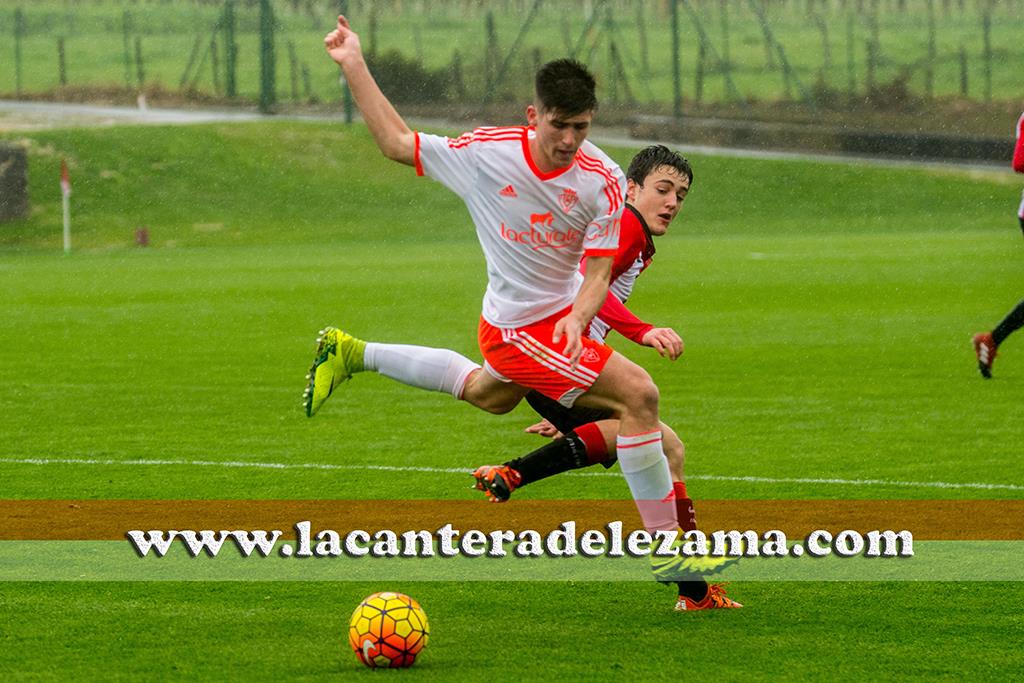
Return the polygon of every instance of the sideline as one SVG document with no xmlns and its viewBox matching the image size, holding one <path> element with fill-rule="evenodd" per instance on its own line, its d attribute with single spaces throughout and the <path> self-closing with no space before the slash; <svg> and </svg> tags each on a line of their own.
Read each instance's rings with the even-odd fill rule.
<svg viewBox="0 0 1024 683">
<path fill-rule="evenodd" d="M 78 458 L 0 458 L 0 466 L 8 464 L 39 465 L 124 466 L 128 467 L 145 466 L 171 466 L 268 469 L 286 470 L 371 471 L 387 471 L 396 472 L 409 471 L 429 473 L 471 475 L 471 469 L 412 466 L 365 465 L 341 465 L 325 463 L 286 463 L 239 461 L 138 459 L 123 460 Z M 940 481 L 924 482 L 875 479 L 809 478 L 706 475 L 687 475 L 687 481 L 717 481 L 762 484 L 801 484 L 855 486 L 888 486 L 910 488 L 994 490 L 1024 491 L 1024 485 L 975 482 L 944 482 Z M 564 473 L 571 476 L 608 477 L 620 477 L 620 473 L 607 471 L 589 472 L 574 472 Z"/>
</svg>

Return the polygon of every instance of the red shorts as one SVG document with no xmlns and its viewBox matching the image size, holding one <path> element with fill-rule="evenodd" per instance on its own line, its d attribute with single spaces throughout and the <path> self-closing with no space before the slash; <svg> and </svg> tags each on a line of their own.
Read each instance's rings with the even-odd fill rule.
<svg viewBox="0 0 1024 683">
<path fill-rule="evenodd" d="M 551 341 L 555 324 L 572 309 L 567 309 L 545 319 L 517 329 L 497 328 L 481 318 L 478 335 L 479 345 L 485 360 L 485 369 L 501 381 L 512 382 L 537 391 L 567 407 L 571 407 L 579 396 L 590 388 L 613 353 L 613 349 L 586 336 L 582 336 L 583 353 L 576 367 L 572 368 L 568 359 L 563 352 L 566 342 L 564 337 L 556 344 Z"/>
</svg>

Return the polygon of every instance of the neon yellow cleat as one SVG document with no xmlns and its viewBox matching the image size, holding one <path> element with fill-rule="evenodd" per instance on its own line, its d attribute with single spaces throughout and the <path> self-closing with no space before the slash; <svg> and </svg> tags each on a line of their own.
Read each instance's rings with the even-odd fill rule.
<svg viewBox="0 0 1024 683">
<path fill-rule="evenodd" d="M 679 535 L 672 546 L 679 554 L 672 556 L 663 556 L 650 555 L 651 568 L 655 579 L 662 583 L 671 583 L 719 573 L 727 566 L 738 561 L 739 557 L 728 555 L 723 556 L 703 555 L 688 556 L 680 551 L 685 541 L 681 529 Z"/>
<path fill-rule="evenodd" d="M 351 378 L 353 374 L 364 369 L 363 358 L 366 342 L 355 338 L 345 332 L 333 327 L 328 327 L 320 331 L 317 341 L 318 344 L 314 361 L 307 377 L 308 383 L 303 395 L 303 405 L 307 416 L 311 417 L 316 413 L 338 385 Z"/>
</svg>

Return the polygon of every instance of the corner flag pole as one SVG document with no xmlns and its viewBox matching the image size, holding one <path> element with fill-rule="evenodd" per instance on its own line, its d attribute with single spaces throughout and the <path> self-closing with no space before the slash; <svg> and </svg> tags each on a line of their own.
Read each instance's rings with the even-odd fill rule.
<svg viewBox="0 0 1024 683">
<path fill-rule="evenodd" d="M 70 178 L 66 162 L 62 157 L 60 183 L 62 194 L 63 216 L 63 246 L 65 255 L 71 252 L 70 213 L 70 203 L 71 187 Z"/>
</svg>

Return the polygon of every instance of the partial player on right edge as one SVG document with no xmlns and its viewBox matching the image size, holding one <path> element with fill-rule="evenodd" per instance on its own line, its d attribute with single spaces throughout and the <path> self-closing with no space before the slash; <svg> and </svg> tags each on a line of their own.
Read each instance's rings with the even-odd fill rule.
<svg viewBox="0 0 1024 683">
<path fill-rule="evenodd" d="M 1024 300 L 1022 300 L 1014 308 L 992 331 L 975 334 L 971 340 L 976 354 L 979 371 L 984 378 L 988 379 L 992 376 L 991 369 L 997 354 L 997 350 L 1004 340 L 1014 332 L 1024 326 Z M 1017 122 L 1016 141 L 1012 165 L 1014 170 L 1018 173 L 1024 173 L 1024 113 Z M 1018 210 L 1018 217 L 1022 231 L 1024 233 L 1024 195 Z"/>
</svg>

